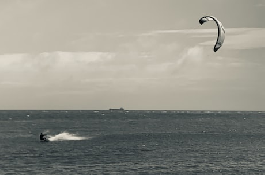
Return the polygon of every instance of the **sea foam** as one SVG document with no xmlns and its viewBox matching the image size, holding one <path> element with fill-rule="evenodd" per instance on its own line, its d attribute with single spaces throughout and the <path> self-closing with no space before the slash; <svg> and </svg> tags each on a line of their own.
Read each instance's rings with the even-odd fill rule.
<svg viewBox="0 0 265 175">
<path fill-rule="evenodd" d="M 62 133 L 55 135 L 48 135 L 48 140 L 51 141 L 63 141 L 67 140 L 65 141 L 70 140 L 85 140 L 89 138 L 87 137 L 82 137 L 75 134 L 68 133 L 66 132 L 62 132 Z"/>
</svg>

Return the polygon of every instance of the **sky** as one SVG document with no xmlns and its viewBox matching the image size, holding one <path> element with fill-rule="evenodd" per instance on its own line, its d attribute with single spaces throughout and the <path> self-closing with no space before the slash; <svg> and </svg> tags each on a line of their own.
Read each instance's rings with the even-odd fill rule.
<svg viewBox="0 0 265 175">
<path fill-rule="evenodd" d="M 265 15 L 265 0 L 116 0 L 0 0 L 0 110 L 101 110 L 121 107 L 130 110 L 265 110 Z M 217 27 L 213 21 L 200 25 L 198 21 L 204 15 L 212 15 L 222 22 L 226 30 L 226 38 L 222 47 L 216 52 L 212 52 L 217 36 Z"/>
</svg>

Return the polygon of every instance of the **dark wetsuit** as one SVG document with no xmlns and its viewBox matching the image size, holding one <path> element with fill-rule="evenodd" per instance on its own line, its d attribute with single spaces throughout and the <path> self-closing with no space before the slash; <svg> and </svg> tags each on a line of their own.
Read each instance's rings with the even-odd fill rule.
<svg viewBox="0 0 265 175">
<path fill-rule="evenodd" d="M 46 140 L 45 135 L 41 133 L 40 136 L 40 140 Z"/>
</svg>

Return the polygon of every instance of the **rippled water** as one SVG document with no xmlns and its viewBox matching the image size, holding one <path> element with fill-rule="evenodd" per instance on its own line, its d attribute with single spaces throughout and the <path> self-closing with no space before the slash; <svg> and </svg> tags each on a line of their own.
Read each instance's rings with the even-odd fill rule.
<svg viewBox="0 0 265 175">
<path fill-rule="evenodd" d="M 260 112 L 240 112 L 206 113 L 202 112 L 178 113 L 174 111 L 165 112 L 161 111 L 129 111 L 124 113 L 104 111 L 0 111 L 0 174 L 246 174 L 265 173 L 265 114 Z M 39 136 L 40 132 L 45 132 L 52 138 L 50 142 L 39 142 Z"/>
</svg>

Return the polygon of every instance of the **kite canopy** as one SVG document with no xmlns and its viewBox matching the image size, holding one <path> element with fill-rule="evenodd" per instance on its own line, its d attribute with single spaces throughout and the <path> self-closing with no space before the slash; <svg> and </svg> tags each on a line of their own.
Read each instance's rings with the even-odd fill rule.
<svg viewBox="0 0 265 175">
<path fill-rule="evenodd" d="M 212 16 L 203 16 L 205 17 L 200 18 L 199 22 L 201 25 L 206 22 L 211 21 L 215 21 L 217 25 L 218 29 L 218 36 L 216 42 L 216 43 L 213 50 L 214 50 L 215 53 L 218 49 L 220 49 L 224 41 L 225 37 L 225 30 L 221 22 L 217 20 L 218 19 Z"/>
</svg>

